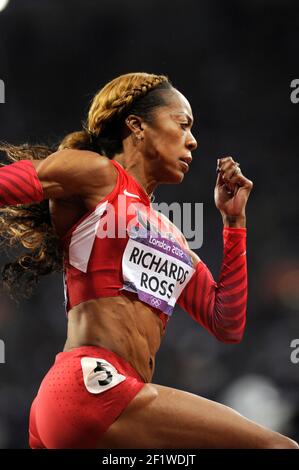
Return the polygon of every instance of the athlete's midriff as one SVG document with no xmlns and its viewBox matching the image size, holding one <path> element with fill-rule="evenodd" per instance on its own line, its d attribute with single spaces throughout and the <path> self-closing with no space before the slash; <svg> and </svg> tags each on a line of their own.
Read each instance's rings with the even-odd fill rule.
<svg viewBox="0 0 299 470">
<path fill-rule="evenodd" d="M 145 382 L 150 382 L 154 372 L 156 354 L 159 348 L 164 332 L 163 323 L 157 314 L 152 311 L 151 307 L 138 300 L 134 294 L 126 292 L 119 296 L 94 299 L 82 303 L 72 308 L 68 313 L 68 337 L 63 351 L 86 345 L 96 345 L 110 350 L 129 362 L 139 374 Z"/>
</svg>

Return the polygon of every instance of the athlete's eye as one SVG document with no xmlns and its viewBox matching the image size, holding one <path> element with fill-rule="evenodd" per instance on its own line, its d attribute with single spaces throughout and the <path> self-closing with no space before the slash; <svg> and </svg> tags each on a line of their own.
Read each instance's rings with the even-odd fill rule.
<svg viewBox="0 0 299 470">
<path fill-rule="evenodd" d="M 189 124 L 187 123 L 180 123 L 181 128 L 185 130 L 187 129 L 185 128 L 187 128 Z"/>
</svg>

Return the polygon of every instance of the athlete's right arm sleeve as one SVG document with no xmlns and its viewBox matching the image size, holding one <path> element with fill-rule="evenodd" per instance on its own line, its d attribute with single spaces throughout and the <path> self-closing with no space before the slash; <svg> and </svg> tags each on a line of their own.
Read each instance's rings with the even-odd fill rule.
<svg viewBox="0 0 299 470">
<path fill-rule="evenodd" d="M 5 206 L 41 202 L 44 198 L 43 189 L 35 168 L 33 164 L 30 160 L 21 160 L 19 161 L 0 168 L 0 207 Z"/>
<path fill-rule="evenodd" d="M 109 159 L 94 152 L 72 149 L 64 149 L 51 154 L 47 158 L 39 160 L 22 160 L 5 166 L 0 169 L 0 206 L 33 203 L 37 203 L 44 199 L 61 199 L 76 196 L 89 197 L 99 193 L 99 188 L 104 191 L 107 186 L 108 193 L 110 188 L 117 179 L 117 172 Z"/>
</svg>

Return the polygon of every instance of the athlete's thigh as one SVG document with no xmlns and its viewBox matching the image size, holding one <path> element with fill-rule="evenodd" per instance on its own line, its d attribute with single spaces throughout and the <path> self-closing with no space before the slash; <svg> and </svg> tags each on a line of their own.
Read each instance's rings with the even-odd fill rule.
<svg viewBox="0 0 299 470">
<path fill-rule="evenodd" d="M 259 448 L 270 447 L 270 443 L 274 443 L 284 439 L 283 436 L 253 422 L 245 418 L 227 406 L 217 403 L 190 393 L 163 386 L 151 384 L 146 384 L 120 416 L 101 437 L 98 448 Z"/>
</svg>

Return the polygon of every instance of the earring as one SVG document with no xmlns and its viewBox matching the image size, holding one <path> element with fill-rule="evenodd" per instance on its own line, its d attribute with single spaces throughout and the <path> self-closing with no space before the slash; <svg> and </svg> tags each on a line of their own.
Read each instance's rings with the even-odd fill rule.
<svg viewBox="0 0 299 470">
<path fill-rule="evenodd" d="M 134 134 L 134 136 L 136 143 L 140 143 L 143 139 L 143 137 L 139 135 Z"/>
</svg>

